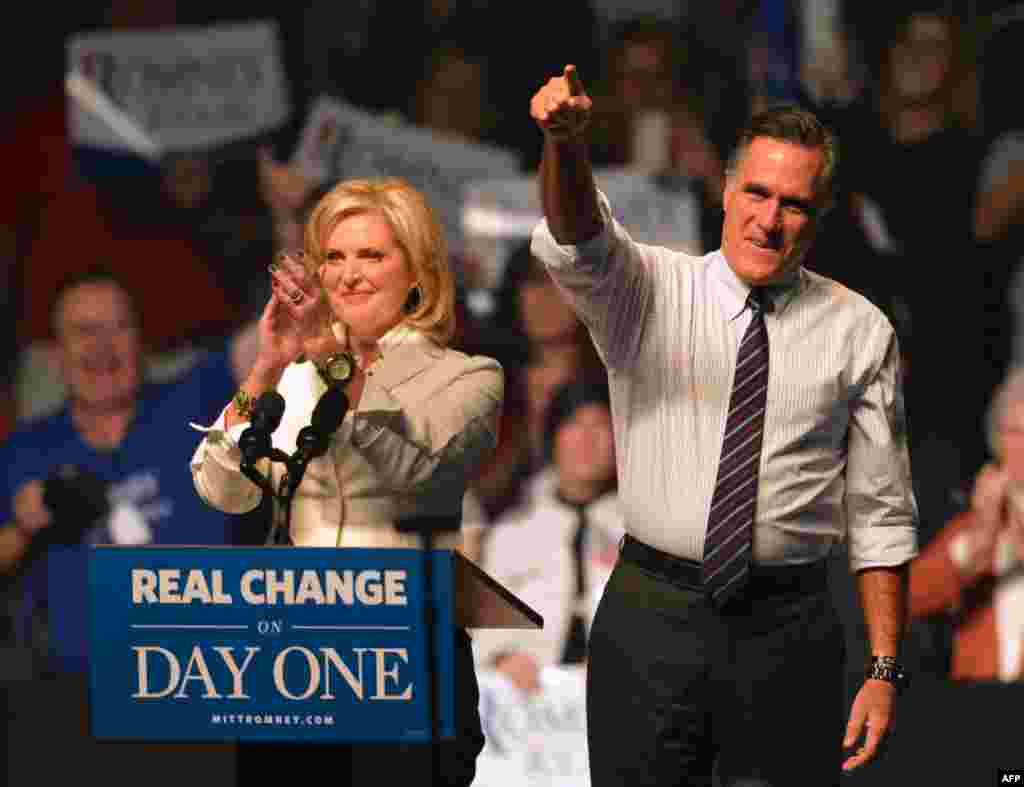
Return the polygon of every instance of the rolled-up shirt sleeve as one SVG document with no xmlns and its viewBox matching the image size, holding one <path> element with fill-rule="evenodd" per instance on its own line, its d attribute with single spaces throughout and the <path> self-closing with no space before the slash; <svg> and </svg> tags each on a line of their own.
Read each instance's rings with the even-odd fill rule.
<svg viewBox="0 0 1024 787">
<path fill-rule="evenodd" d="M 880 567 L 895 567 L 906 563 L 917 555 L 917 535 L 918 513 L 913 491 L 907 440 L 907 427 L 900 381 L 900 356 L 896 336 L 889 325 L 877 327 L 868 343 L 885 349 L 876 355 L 881 359 L 869 371 L 861 393 L 852 403 L 848 439 L 845 504 L 850 563 L 852 571 Z"/>
<path fill-rule="evenodd" d="M 531 241 L 531 253 L 545 264 L 556 284 L 564 293 L 580 319 L 588 329 L 601 356 L 610 369 L 627 368 L 638 352 L 644 324 L 652 302 L 652 267 L 656 262 L 656 249 L 635 242 L 623 226 L 614 219 L 607 197 L 599 191 L 599 204 L 605 226 L 598 235 L 578 245 L 562 245 L 555 240 L 545 219 L 534 230 Z"/>
<path fill-rule="evenodd" d="M 192 428 L 205 433 L 192 458 L 190 466 L 195 488 L 202 500 L 216 509 L 229 513 L 245 513 L 257 508 L 262 496 L 262 491 L 240 471 L 241 453 L 238 444 L 243 431 L 248 425 L 247 421 L 226 429 L 226 407 L 215 423 L 208 428 L 191 423 Z M 263 467 L 262 472 L 266 473 L 269 467 Z"/>
</svg>

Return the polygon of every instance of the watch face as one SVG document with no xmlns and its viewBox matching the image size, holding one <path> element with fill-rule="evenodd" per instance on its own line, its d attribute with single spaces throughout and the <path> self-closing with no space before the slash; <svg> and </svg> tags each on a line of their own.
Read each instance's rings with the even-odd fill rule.
<svg viewBox="0 0 1024 787">
<path fill-rule="evenodd" d="M 335 382 L 343 383 L 348 381 L 351 377 L 353 373 L 354 363 L 354 359 L 349 353 L 341 353 L 331 356 L 327 361 L 325 367 L 325 371 L 329 378 Z"/>
</svg>

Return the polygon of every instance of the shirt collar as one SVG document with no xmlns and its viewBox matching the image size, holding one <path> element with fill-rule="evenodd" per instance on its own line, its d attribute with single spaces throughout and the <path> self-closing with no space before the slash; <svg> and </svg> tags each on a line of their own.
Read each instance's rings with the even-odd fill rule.
<svg viewBox="0 0 1024 787">
<path fill-rule="evenodd" d="M 711 274 L 718 285 L 717 289 L 721 304 L 728 320 L 733 322 L 743 311 L 752 288 L 735 274 L 721 250 L 717 250 L 712 254 L 711 265 Z M 801 267 L 789 272 L 783 281 L 765 288 L 765 295 L 771 302 L 773 311 L 777 313 L 783 311 L 798 293 L 803 276 Z"/>
<path fill-rule="evenodd" d="M 427 337 L 419 331 L 404 323 L 399 323 L 384 334 L 378 341 L 378 347 L 382 357 L 389 352 L 404 344 L 411 344 L 428 343 Z M 334 334 L 340 341 L 345 342 L 347 338 L 344 324 L 335 321 L 332 326 Z"/>
<path fill-rule="evenodd" d="M 550 466 L 551 476 L 548 487 L 550 496 L 563 508 L 571 511 L 588 513 L 603 500 L 617 493 L 617 485 L 614 479 L 609 481 L 594 497 L 583 503 L 572 501 L 564 497 L 559 488 L 557 470 Z"/>
<path fill-rule="evenodd" d="M 415 344 L 428 342 L 425 335 L 404 323 L 399 323 L 382 336 L 378 341 L 378 346 L 382 356 L 404 344 Z"/>
</svg>

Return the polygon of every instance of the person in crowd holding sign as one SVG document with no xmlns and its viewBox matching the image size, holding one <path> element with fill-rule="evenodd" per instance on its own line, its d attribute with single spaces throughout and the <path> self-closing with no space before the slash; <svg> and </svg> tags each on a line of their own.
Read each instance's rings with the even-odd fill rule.
<svg viewBox="0 0 1024 787">
<path fill-rule="evenodd" d="M 588 650 L 588 735 L 593 785 L 711 784 L 715 769 L 722 785 L 757 776 L 774 784 L 837 784 L 842 769 L 856 768 L 873 758 L 892 723 L 896 692 L 906 676 L 898 660 L 905 623 L 907 565 L 916 553 L 917 511 L 910 478 L 896 336 L 887 318 L 865 298 L 801 266 L 830 200 L 836 153 L 833 137 L 811 114 L 793 107 L 773 107 L 751 119 L 738 144 L 726 178 L 721 249 L 699 258 L 636 242 L 613 218 L 588 161 L 586 134 L 592 103 L 572 65 L 532 97 L 531 113 L 545 136 L 540 178 L 545 217 L 533 234 L 533 247 L 586 323 L 609 371 L 619 482 L 627 535 L 594 619 Z M 826 556 L 839 539 L 847 539 L 870 638 L 871 658 L 843 735 L 843 633 L 826 586 Z"/>
<path fill-rule="evenodd" d="M 484 542 L 481 565 L 487 572 L 544 616 L 544 629 L 535 631 L 481 630 L 474 639 L 478 661 L 490 664 L 507 675 L 518 687 L 527 691 L 540 688 L 540 670 L 547 666 L 584 664 L 586 657 L 586 639 L 598 600 L 616 559 L 622 535 L 622 516 L 616 492 L 615 453 L 607 383 L 603 381 L 575 380 L 558 388 L 546 413 L 545 443 L 546 467 L 530 482 L 531 492 L 519 506 L 496 520 Z"/>
<path fill-rule="evenodd" d="M 994 395 L 989 414 L 989 443 L 996 460 L 982 468 L 976 480 L 971 509 L 952 518 L 910 566 L 910 613 L 914 618 L 949 613 L 955 620 L 951 675 L 954 680 L 1024 680 L 1024 499 L 1022 488 L 1024 473 L 1024 367 L 1012 370 Z"/>
<path fill-rule="evenodd" d="M 327 390 L 342 387 L 349 407 L 323 456 L 313 458 L 293 498 L 289 537 L 296 546 L 417 548 L 419 536 L 402 525 L 419 519 L 448 520 L 453 526 L 435 537 L 438 548 L 457 547 L 462 504 L 470 472 L 493 451 L 503 393 L 503 373 L 497 361 L 481 356 L 471 357 L 445 347 L 454 330 L 454 282 L 439 221 L 421 193 L 400 178 L 341 181 L 313 209 L 306 227 L 303 253 L 284 257 L 272 268 L 273 290 L 260 321 L 260 347 L 251 372 L 195 452 L 191 465 L 196 488 L 204 500 L 221 510 L 239 512 L 255 507 L 263 491 L 241 471 L 240 436 L 250 424 L 253 404 L 265 392 L 277 390 L 286 400 L 283 417 L 273 434 L 274 445 L 291 455 L 300 429 L 309 424 L 314 407 Z M 469 785 L 483 741 L 477 706 L 479 700 L 469 637 L 459 629 L 456 638 L 457 738 L 441 747 L 446 784 Z M 350 748 L 354 783 L 367 779 L 390 781 L 418 763 L 429 769 L 429 746 L 397 758 L 391 746 Z M 264 774 L 266 766 L 259 747 L 241 747 L 253 755 L 239 758 L 242 780 Z M 325 755 L 331 773 L 337 773 L 339 753 L 336 748 Z M 324 749 L 315 746 L 301 756 L 305 759 Z M 273 465 L 275 484 L 283 470 Z"/>
</svg>

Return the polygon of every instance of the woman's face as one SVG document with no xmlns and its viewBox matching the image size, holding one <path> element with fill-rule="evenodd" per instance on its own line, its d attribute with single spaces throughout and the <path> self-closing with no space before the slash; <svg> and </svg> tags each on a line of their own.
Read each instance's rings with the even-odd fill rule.
<svg viewBox="0 0 1024 787">
<path fill-rule="evenodd" d="M 528 280 L 521 285 L 519 292 L 519 316 L 524 330 L 531 343 L 543 343 L 561 341 L 573 337 L 578 327 L 578 321 L 574 311 L 552 280 L 546 279 L 538 281 Z"/>
<path fill-rule="evenodd" d="M 415 282 L 411 266 L 396 239 L 389 223 L 381 213 L 368 212 L 352 215 L 342 220 L 330 233 L 325 243 L 324 259 L 319 268 L 320 277 L 334 315 L 348 326 L 353 337 L 377 340 L 402 320 L 404 305 Z"/>
<path fill-rule="evenodd" d="M 951 69 L 953 42 L 949 24 L 939 16 L 916 15 L 908 22 L 904 36 L 891 45 L 890 54 L 891 80 L 896 92 L 906 100 L 924 100 L 933 96 L 940 90 Z"/>
<path fill-rule="evenodd" d="M 526 368 L 525 379 L 528 406 L 531 416 L 541 422 L 549 405 L 558 389 L 581 372 L 581 353 L 579 345 L 570 344 L 551 349 L 529 363 Z"/>
</svg>

